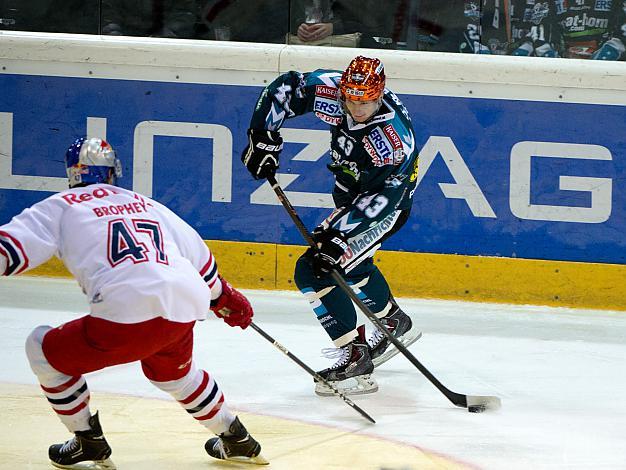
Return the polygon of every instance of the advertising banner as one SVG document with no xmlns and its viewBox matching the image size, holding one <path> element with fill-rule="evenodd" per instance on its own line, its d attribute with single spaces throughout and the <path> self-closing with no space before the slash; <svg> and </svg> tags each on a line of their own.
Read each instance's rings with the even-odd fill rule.
<svg viewBox="0 0 626 470">
<path fill-rule="evenodd" d="M 416 252 L 626 264 L 626 106 L 400 94 L 412 117 L 420 154 L 420 173 L 411 217 L 402 230 L 385 244 L 384 249 Z M 104 136 L 117 151 L 126 172 L 120 184 L 163 202 L 189 222 L 206 239 L 297 244 L 305 244 L 266 183 L 253 180 L 240 161 L 251 113 L 262 87 L 256 86 L 176 83 L 149 81 L 14 74 L 0 74 L 0 223 L 4 223 L 26 207 L 67 186 L 63 160 L 65 150 L 74 139 L 85 134 Z M 281 157 L 279 180 L 310 229 L 324 218 L 331 206 L 332 174 L 327 170 L 329 134 L 326 125 L 311 114 L 289 120 L 282 132 L 286 145 Z"/>
</svg>

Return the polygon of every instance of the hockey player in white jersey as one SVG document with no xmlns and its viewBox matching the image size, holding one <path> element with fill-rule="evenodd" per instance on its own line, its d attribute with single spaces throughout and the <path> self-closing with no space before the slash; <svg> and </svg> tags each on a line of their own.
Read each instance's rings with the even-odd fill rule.
<svg viewBox="0 0 626 470">
<path fill-rule="evenodd" d="M 74 437 L 63 444 L 52 445 L 48 450 L 51 463 L 60 468 L 84 468 L 82 462 L 93 461 L 97 468 L 115 468 L 110 458 L 111 451 L 100 426 L 98 413 L 92 415 L 89 406 L 90 395 L 84 374 L 119 364 L 140 361 L 145 375 L 155 386 L 171 394 L 191 416 L 217 435 L 206 442 L 205 449 L 214 458 L 260 464 L 268 463 L 260 454 L 261 447 L 224 402 L 224 396 L 213 376 L 197 366 L 192 359 L 194 323 L 206 318 L 209 308 L 231 326 L 248 327 L 254 313 L 247 299 L 220 277 L 215 259 L 201 238 L 189 225 L 160 203 L 115 185 L 117 177 L 121 176 L 121 167 L 111 146 L 100 138 L 79 138 L 66 152 L 66 164 L 70 189 L 51 196 L 27 209 L 0 228 L 0 275 L 17 275 L 43 263 L 54 255 L 58 256 L 77 280 L 89 300 L 90 314 L 55 328 L 40 325 L 27 337 L 26 348 L 28 359 L 52 408 Z"/>
</svg>

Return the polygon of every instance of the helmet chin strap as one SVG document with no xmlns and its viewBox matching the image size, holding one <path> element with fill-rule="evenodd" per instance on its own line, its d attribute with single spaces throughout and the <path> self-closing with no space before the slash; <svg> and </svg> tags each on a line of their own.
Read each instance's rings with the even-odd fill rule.
<svg viewBox="0 0 626 470">
<path fill-rule="evenodd" d="M 107 178 L 105 182 L 107 184 L 111 185 L 115 185 L 116 183 L 117 177 L 116 173 L 115 168 L 110 168 L 108 177 Z"/>
</svg>

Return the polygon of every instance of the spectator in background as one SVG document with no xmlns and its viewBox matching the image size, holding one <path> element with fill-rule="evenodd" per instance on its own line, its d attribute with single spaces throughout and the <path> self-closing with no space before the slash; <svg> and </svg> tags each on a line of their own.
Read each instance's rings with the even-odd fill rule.
<svg viewBox="0 0 626 470">
<path fill-rule="evenodd" d="M 434 34 L 436 41 L 427 50 L 446 52 L 504 55 L 519 46 L 532 30 L 537 37 L 536 45 L 539 54 L 546 56 L 556 56 L 548 40 L 543 39 L 548 36 L 536 26 L 543 22 L 548 9 L 543 6 L 548 3 L 531 0 L 452 0 L 446 2 L 437 2 L 437 0 L 422 0 L 420 11 L 421 18 L 439 27 L 439 32 Z"/>
<path fill-rule="evenodd" d="M 361 47 L 365 48 L 382 49 L 391 49 L 404 48 L 403 44 L 406 43 L 406 29 L 409 12 L 409 4 L 411 0 L 389 0 L 382 2 L 375 0 L 364 0 L 351 2 L 352 14 L 358 18 L 359 30 L 362 34 L 361 39 Z"/>
<path fill-rule="evenodd" d="M 465 52 L 465 43 L 468 30 L 477 32 L 480 25 L 480 8 L 479 1 L 450 0 L 393 0 L 383 4 L 374 0 L 365 0 L 367 6 L 360 7 L 364 11 L 369 11 L 373 8 L 381 11 L 377 18 L 372 18 L 373 15 L 366 14 L 365 19 L 374 19 L 375 25 L 368 24 L 369 37 L 373 40 L 367 41 L 365 33 L 362 43 L 363 47 L 385 48 L 445 52 Z M 373 34 L 376 30 L 380 34 Z"/>
<path fill-rule="evenodd" d="M 289 0 L 255 0 L 253 6 L 251 0 L 199 0 L 200 18 L 200 24 L 196 37 L 200 39 L 231 41 L 274 43 L 284 44 L 288 28 Z"/>
<path fill-rule="evenodd" d="M 347 47 L 359 47 L 361 34 L 363 28 L 358 15 L 363 4 L 352 0 L 292 0 L 291 5 L 290 33 L 287 37 L 287 44 L 302 45 Z M 374 15 L 374 11 L 369 13 Z"/>
<path fill-rule="evenodd" d="M 464 2 L 462 7 L 457 5 L 458 10 L 462 9 L 465 20 L 465 25 L 458 51 L 466 53 L 505 55 L 509 51 L 510 35 L 510 2 L 506 0 L 502 1 L 472 0 Z"/>
<path fill-rule="evenodd" d="M 197 16 L 197 9 L 195 0 L 102 0 L 102 34 L 109 35 L 118 35 L 152 37 L 183 38 L 193 38 Z"/>
</svg>

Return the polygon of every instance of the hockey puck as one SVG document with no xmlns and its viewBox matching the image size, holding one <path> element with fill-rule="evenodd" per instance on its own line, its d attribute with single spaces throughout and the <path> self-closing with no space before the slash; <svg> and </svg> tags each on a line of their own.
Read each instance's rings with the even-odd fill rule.
<svg viewBox="0 0 626 470">
<path fill-rule="evenodd" d="M 478 413 L 482 412 L 486 410 L 486 407 L 483 405 L 473 405 L 468 407 L 468 411 L 472 413 Z"/>
</svg>

